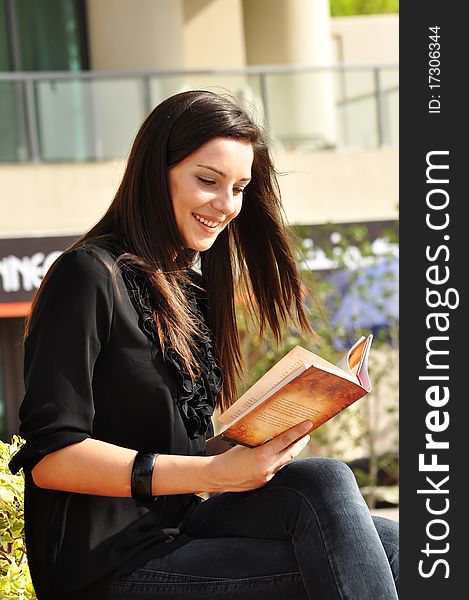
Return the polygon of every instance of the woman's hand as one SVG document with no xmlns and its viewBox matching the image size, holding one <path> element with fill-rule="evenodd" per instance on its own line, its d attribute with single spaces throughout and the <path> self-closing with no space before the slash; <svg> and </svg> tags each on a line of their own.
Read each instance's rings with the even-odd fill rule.
<svg viewBox="0 0 469 600">
<path fill-rule="evenodd" d="M 249 448 L 239 445 L 213 458 L 212 468 L 217 483 L 218 491 L 245 491 L 262 487 L 274 476 L 276 472 L 293 459 L 305 448 L 310 438 L 308 434 L 312 428 L 312 424 L 309 420 L 293 427 L 260 446 L 253 448 Z"/>
</svg>

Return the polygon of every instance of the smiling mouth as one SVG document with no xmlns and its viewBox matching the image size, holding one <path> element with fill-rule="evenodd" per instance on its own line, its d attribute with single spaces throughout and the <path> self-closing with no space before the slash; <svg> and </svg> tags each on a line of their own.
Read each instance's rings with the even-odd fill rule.
<svg viewBox="0 0 469 600">
<path fill-rule="evenodd" d="M 204 218 L 195 213 L 192 213 L 193 217 L 201 224 L 208 228 L 213 230 L 217 229 L 219 225 L 223 222 L 217 221 L 212 221 Z"/>
</svg>

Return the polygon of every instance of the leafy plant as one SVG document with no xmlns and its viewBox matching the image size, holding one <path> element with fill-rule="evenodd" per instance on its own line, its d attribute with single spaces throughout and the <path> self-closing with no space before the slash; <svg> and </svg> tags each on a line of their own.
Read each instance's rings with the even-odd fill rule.
<svg viewBox="0 0 469 600">
<path fill-rule="evenodd" d="M 32 600 L 36 599 L 27 562 L 24 535 L 24 475 L 22 471 L 15 475 L 10 474 L 8 464 L 13 455 L 21 446 L 25 442 L 19 437 L 14 435 L 10 444 L 0 441 L 0 599 L 5 600 Z"/>
<path fill-rule="evenodd" d="M 344 289 L 335 288 L 327 274 L 323 279 L 319 288 L 322 301 L 329 310 L 326 320 L 318 322 L 318 331 L 325 346 L 337 348 L 337 342 L 342 342 L 343 350 L 362 335 L 368 335 L 370 328 L 368 323 L 373 323 L 374 342 L 369 364 L 370 375 L 374 390 L 361 401 L 316 431 L 316 438 L 323 450 L 330 454 L 347 461 L 360 455 L 369 458 L 365 481 L 361 473 L 355 473 L 363 494 L 372 509 L 378 502 L 385 501 L 383 494 L 389 497 L 388 490 L 378 485 L 378 473 L 385 467 L 379 446 L 386 446 L 386 452 L 397 452 L 398 417 L 397 412 L 397 381 L 399 326 L 395 311 L 396 297 L 396 273 L 393 269 L 396 260 L 398 244 L 397 226 L 392 226 L 382 230 L 374 242 L 365 224 L 346 225 L 326 224 L 322 228 L 319 245 L 314 244 L 306 228 L 299 228 L 297 234 L 306 242 L 302 262 L 310 265 L 316 251 L 320 251 L 329 266 L 329 270 L 347 276 Z M 397 463 L 392 476 L 398 482 Z M 343 319 L 333 319 L 336 314 L 341 314 Z"/>
<path fill-rule="evenodd" d="M 397 502 L 397 487 L 391 490 L 389 485 L 378 485 L 378 474 L 385 469 L 392 470 L 392 480 L 398 482 L 398 463 L 387 465 L 387 455 L 382 456 L 382 446 L 386 446 L 386 453 L 397 451 L 398 418 L 397 409 L 398 323 L 394 315 L 389 314 L 386 301 L 395 294 L 395 277 L 385 271 L 358 269 L 359 264 L 370 267 L 380 261 L 391 259 L 397 251 L 397 228 L 392 226 L 380 232 L 379 243 L 371 242 L 370 232 L 365 224 L 342 225 L 338 224 L 326 224 L 321 228 L 319 244 L 313 243 L 311 227 L 298 225 L 294 229 L 295 245 L 299 250 L 298 262 L 301 269 L 305 293 L 304 301 L 309 310 L 311 322 L 318 335 L 312 339 L 304 339 L 292 327 L 282 330 L 282 344 L 278 347 L 271 335 L 261 344 L 258 337 L 256 324 L 247 322 L 241 304 L 237 306 L 242 351 L 247 365 L 246 376 L 237 389 L 239 396 L 296 344 L 302 345 L 336 364 L 348 346 L 361 336 L 369 334 L 369 328 L 360 326 L 362 306 L 372 306 L 386 317 L 386 326 L 373 329 L 374 341 L 369 366 L 373 389 L 364 399 L 343 412 L 314 432 L 307 451 L 309 455 L 326 454 L 350 462 L 362 456 L 368 459 L 366 472 L 354 471 L 363 494 L 371 509 L 382 501 L 390 502 L 391 495 Z M 340 269 L 349 270 L 350 284 L 356 290 L 357 314 L 347 312 L 349 322 L 346 328 L 339 324 L 334 324 L 333 315 L 344 302 L 344 297 L 327 278 L 327 274 Z M 321 253 L 323 261 L 328 261 L 329 266 L 324 277 L 315 270 L 314 264 L 317 252 Z M 379 283 L 379 293 L 374 292 Z"/>
<path fill-rule="evenodd" d="M 395 13 L 399 13 L 399 0 L 330 0 L 330 10 L 332 16 L 346 16 L 353 15 L 374 14 Z"/>
</svg>

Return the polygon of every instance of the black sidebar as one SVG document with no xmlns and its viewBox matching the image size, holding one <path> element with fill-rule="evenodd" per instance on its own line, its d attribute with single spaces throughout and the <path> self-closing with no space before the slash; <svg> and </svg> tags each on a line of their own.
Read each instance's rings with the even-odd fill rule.
<svg viewBox="0 0 469 600">
<path fill-rule="evenodd" d="M 467 23 L 460 13 L 460 4 L 428 0 L 424 2 L 401 2 L 400 15 L 400 239 L 401 249 L 400 310 L 400 465 L 401 599 L 451 600 L 467 596 L 469 493 L 468 479 L 469 327 L 467 278 L 468 270 L 469 221 L 465 217 L 469 197 L 466 180 L 469 176 L 467 86 L 469 53 Z"/>
</svg>

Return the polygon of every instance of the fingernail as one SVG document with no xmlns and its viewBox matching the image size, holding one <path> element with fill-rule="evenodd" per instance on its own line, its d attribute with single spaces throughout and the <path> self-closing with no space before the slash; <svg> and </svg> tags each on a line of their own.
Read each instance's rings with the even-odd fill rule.
<svg viewBox="0 0 469 600">
<path fill-rule="evenodd" d="M 305 430 L 309 430 L 313 425 L 313 423 L 309 420 L 304 423 L 304 428 Z"/>
</svg>

